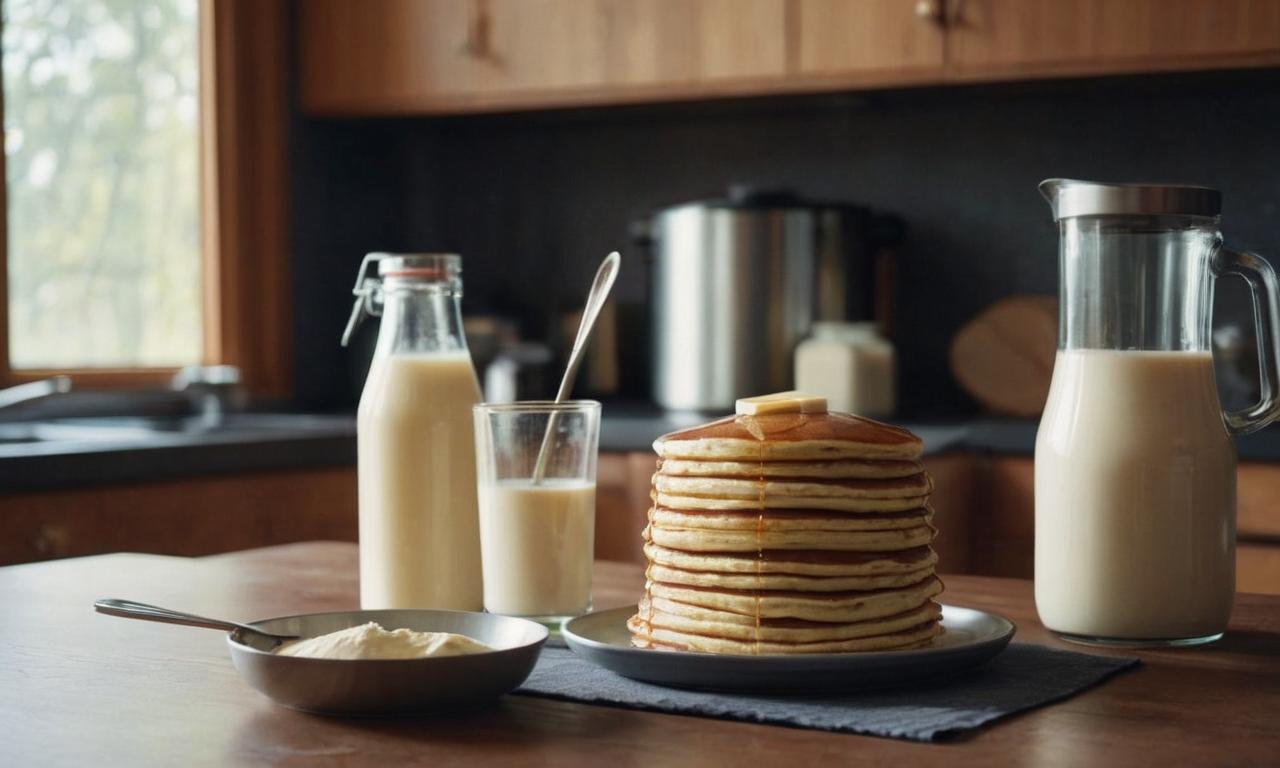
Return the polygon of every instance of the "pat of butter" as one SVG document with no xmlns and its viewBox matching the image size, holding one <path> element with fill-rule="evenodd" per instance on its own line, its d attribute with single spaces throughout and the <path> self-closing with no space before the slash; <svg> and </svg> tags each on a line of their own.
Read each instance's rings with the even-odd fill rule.
<svg viewBox="0 0 1280 768">
<path fill-rule="evenodd" d="M 779 413 L 827 413 L 827 403 L 826 398 L 796 391 L 790 391 L 736 400 L 735 409 L 737 415 L 757 415 Z"/>
</svg>

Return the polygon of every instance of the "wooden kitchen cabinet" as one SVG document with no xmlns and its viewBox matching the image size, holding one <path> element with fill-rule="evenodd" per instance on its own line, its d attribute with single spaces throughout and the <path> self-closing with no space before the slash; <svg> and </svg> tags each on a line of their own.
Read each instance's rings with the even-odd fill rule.
<svg viewBox="0 0 1280 768">
<path fill-rule="evenodd" d="M 324 113 L 431 113 L 637 100 L 664 97 L 737 92 L 736 82 L 758 83 L 786 73 L 785 33 L 786 0 L 420 0 L 308 0 L 299 4 L 300 99 L 305 110 Z"/>
<path fill-rule="evenodd" d="M 935 80 L 943 76 L 945 60 L 945 36 L 941 0 L 924 0 L 923 5 L 914 0 L 793 0 L 795 4 L 795 75 L 838 78 L 847 82 L 861 77 L 882 81 L 889 76 L 904 83 L 916 78 Z"/>
<path fill-rule="evenodd" d="M 651 450 L 627 452 L 601 452 L 597 464 L 597 490 L 595 555 L 597 559 L 636 563 L 644 563 L 642 532 L 646 525 L 651 502 L 650 495 L 651 479 L 656 469 L 656 457 Z"/>
<path fill-rule="evenodd" d="M 870 88 L 919 84 L 1280 65 L 1280 0 L 363 0 L 305 0 L 297 5 L 301 108 L 313 114 L 439 114 Z"/>
<path fill-rule="evenodd" d="M 979 78 L 1022 73 L 1052 74 L 1133 72 L 1246 65 L 1255 61 L 1272 63 L 1280 52 L 1280 0 L 948 0 L 947 64 L 950 77 Z"/>
<path fill-rule="evenodd" d="M 978 476 L 977 506 L 971 514 L 973 542 L 972 573 L 1032 579 L 1034 570 L 1034 462 L 1032 458 L 1009 456 L 982 457 L 975 466 Z M 1239 591 L 1280 594 L 1280 462 L 1241 462 L 1237 477 L 1237 587 Z"/>
<path fill-rule="evenodd" d="M 197 556 L 306 540 L 357 540 L 356 476 L 354 466 L 322 469 L 261 472 L 65 490 L 0 494 L 0 565 L 122 551 L 188 556 Z"/>
</svg>

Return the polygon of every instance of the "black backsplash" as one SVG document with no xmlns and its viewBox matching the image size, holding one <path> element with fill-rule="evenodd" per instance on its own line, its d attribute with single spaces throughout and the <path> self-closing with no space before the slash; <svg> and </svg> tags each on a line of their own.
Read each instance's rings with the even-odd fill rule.
<svg viewBox="0 0 1280 768">
<path fill-rule="evenodd" d="M 1224 229 L 1232 245 L 1280 257 L 1280 71 L 1265 71 L 928 89 L 687 105 L 671 105 L 436 119 L 332 120 L 295 117 L 292 134 L 294 240 L 295 376 L 300 407 L 349 408 L 357 398 L 373 330 L 367 330 L 351 352 L 337 347 L 356 267 L 364 251 L 383 249 L 450 250 L 464 254 L 465 311 L 514 314 L 529 337 L 549 337 L 556 314 L 582 300 L 599 259 L 611 249 L 622 250 L 625 263 L 616 294 L 622 308 L 623 388 L 631 396 L 645 395 L 645 254 L 630 242 L 629 221 L 649 210 L 692 199 L 717 196 L 732 182 L 788 187 L 808 196 L 854 201 L 901 215 L 909 229 L 900 256 L 895 334 L 900 356 L 902 412 L 912 415 L 959 415 L 975 409 L 948 374 L 947 349 L 955 329 L 994 300 L 1013 293 L 1057 291 L 1056 230 L 1035 185 L 1046 177 L 1193 183 L 1219 187 L 1224 193 Z M 1238 286 L 1219 289 L 1219 311 L 1248 321 L 1247 296 Z"/>
</svg>

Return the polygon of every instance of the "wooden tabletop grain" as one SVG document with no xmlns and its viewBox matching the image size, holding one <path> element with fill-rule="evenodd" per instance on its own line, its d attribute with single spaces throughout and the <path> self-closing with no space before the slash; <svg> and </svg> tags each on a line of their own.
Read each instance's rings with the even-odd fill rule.
<svg viewBox="0 0 1280 768">
<path fill-rule="evenodd" d="M 489 709 L 464 716 L 383 720 L 341 720 L 299 713 L 273 704 L 239 680 L 219 632 L 124 620 L 95 614 L 90 603 L 99 596 L 124 597 L 214 616 L 250 620 L 302 612 L 353 609 L 357 604 L 355 546 L 348 543 L 307 543 L 196 559 L 120 554 L 0 568 L 0 765 L 292 765 L 351 766 L 496 764 L 509 765 L 721 765 L 740 759 L 754 765 L 874 764 L 971 766 L 1007 764 L 1064 765 L 1277 765 L 1280 756 L 1280 597 L 1238 596 L 1229 635 L 1211 647 L 1174 651 L 1138 651 L 1144 665 L 1071 699 L 990 726 L 967 739 L 935 745 L 618 709 L 507 695 Z M 1029 581 L 955 576 L 947 578 L 946 602 L 998 611 L 1018 623 L 1018 640 L 1070 647 L 1050 637 L 1036 619 Z M 636 566 L 602 562 L 597 569 L 597 606 L 630 604 L 638 593 L 642 574 Z"/>
</svg>

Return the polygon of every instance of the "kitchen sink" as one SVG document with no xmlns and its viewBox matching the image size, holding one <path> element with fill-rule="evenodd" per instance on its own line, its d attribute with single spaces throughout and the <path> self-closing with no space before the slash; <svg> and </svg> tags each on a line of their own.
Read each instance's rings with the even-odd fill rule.
<svg viewBox="0 0 1280 768">
<path fill-rule="evenodd" d="M 349 431 L 351 419 L 347 417 L 276 413 L 235 413 L 213 417 L 196 415 L 126 416 L 101 416 L 0 423 L 0 444 L 43 443 L 90 443 L 101 442 L 124 443 L 143 443 L 174 437 L 243 437 L 279 435 L 304 436 Z"/>
</svg>

